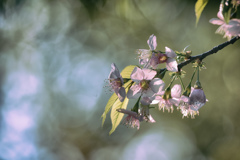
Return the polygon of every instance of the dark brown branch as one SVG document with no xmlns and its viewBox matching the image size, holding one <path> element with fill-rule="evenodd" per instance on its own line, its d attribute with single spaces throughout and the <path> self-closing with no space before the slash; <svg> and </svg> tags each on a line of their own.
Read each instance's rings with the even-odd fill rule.
<svg viewBox="0 0 240 160">
<path fill-rule="evenodd" d="M 240 39 L 240 37 L 238 36 L 235 37 L 228 41 L 221 44 L 206 52 L 199 55 L 193 56 L 191 56 L 188 58 L 189 59 L 179 64 L 178 65 L 178 71 L 180 71 L 182 67 L 183 67 L 193 61 L 199 59 L 201 61 L 208 56 L 212 54 L 216 53 L 220 50 L 224 48 L 230 44 L 234 44 L 236 41 Z"/>
</svg>

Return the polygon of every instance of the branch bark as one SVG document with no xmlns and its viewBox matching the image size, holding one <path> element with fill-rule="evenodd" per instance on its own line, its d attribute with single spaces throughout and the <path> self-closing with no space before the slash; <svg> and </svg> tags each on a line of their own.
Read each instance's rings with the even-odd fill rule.
<svg viewBox="0 0 240 160">
<path fill-rule="evenodd" d="M 193 56 L 191 56 L 188 58 L 189 59 L 179 64 L 178 65 L 178 71 L 182 70 L 181 69 L 181 68 L 195 60 L 199 59 L 201 61 L 208 56 L 212 54 L 216 53 L 220 50 L 224 48 L 230 44 L 234 44 L 236 41 L 240 39 L 240 36 L 237 36 L 233 38 L 232 39 L 217 46 L 210 50 L 199 55 Z"/>
</svg>

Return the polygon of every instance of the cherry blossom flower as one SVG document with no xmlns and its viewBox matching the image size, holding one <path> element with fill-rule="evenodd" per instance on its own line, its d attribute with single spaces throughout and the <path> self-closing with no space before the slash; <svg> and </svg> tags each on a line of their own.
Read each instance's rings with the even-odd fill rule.
<svg viewBox="0 0 240 160">
<path fill-rule="evenodd" d="M 156 49 L 157 45 L 156 38 L 157 37 L 152 34 L 149 38 L 147 42 L 148 44 L 150 49 L 149 50 L 145 49 L 138 49 L 137 52 L 139 55 L 139 63 L 142 65 L 144 65 L 144 67 L 148 67 L 150 65 L 148 64 L 150 57 L 151 59 L 152 53 L 152 51 Z"/>
<path fill-rule="evenodd" d="M 191 93 L 190 93 L 189 97 L 185 96 L 182 96 L 181 99 L 182 101 L 179 106 L 178 109 L 181 109 L 181 113 L 183 114 L 183 118 L 188 116 L 189 115 L 192 117 L 190 118 L 195 118 L 195 115 L 199 115 L 199 111 L 198 110 L 205 104 L 207 100 L 204 93 L 202 89 L 192 87 L 191 89 Z"/>
<path fill-rule="evenodd" d="M 142 69 L 135 67 L 131 75 L 131 79 L 135 82 L 135 85 L 131 86 L 127 94 L 127 96 L 130 100 L 131 98 L 134 99 L 139 98 L 141 95 L 141 100 L 139 101 L 145 105 L 150 104 L 151 102 L 154 98 L 156 93 L 158 93 L 164 86 L 165 85 L 163 81 L 159 78 L 154 78 L 154 77 L 157 73 L 156 71 L 149 69 L 144 68 Z"/>
<path fill-rule="evenodd" d="M 174 58 L 177 56 L 175 52 L 171 49 L 167 47 L 165 47 L 165 54 L 163 53 L 153 53 L 152 58 L 151 56 L 150 64 L 154 69 L 157 68 L 158 64 L 165 63 L 166 61 L 166 66 L 167 70 L 174 72 L 177 72 L 178 71 L 177 62 Z"/>
<path fill-rule="evenodd" d="M 116 94 L 121 102 L 125 99 L 126 95 L 126 92 L 124 87 L 123 86 L 123 79 L 118 69 L 114 63 L 112 63 L 111 66 L 111 70 L 108 78 L 109 80 L 110 85 L 113 90 Z"/>
<path fill-rule="evenodd" d="M 149 106 L 143 105 L 141 106 L 141 110 L 139 114 L 137 112 L 133 111 L 131 111 L 123 109 L 117 109 L 118 112 L 122 113 L 127 114 L 127 116 L 122 122 L 124 125 L 129 126 L 133 128 L 137 127 L 138 130 L 140 127 L 140 122 L 145 121 L 150 123 L 154 123 L 156 122 L 149 113 Z"/>
<path fill-rule="evenodd" d="M 181 99 L 182 100 L 179 105 L 178 109 L 180 109 L 183 116 L 182 117 L 182 118 L 186 117 L 188 118 L 189 114 L 193 120 L 195 117 L 195 115 L 199 115 L 199 111 L 198 110 L 196 111 L 197 110 L 192 110 L 191 105 L 189 105 L 189 97 L 185 96 L 182 96 Z"/>
<path fill-rule="evenodd" d="M 129 126 L 133 128 L 137 127 L 138 130 L 140 127 L 140 122 L 143 121 L 143 115 L 140 115 L 137 113 L 136 112 L 123 109 L 117 109 L 118 112 L 122 113 L 127 114 L 127 116 L 123 121 L 122 123 L 126 125 L 127 126 Z"/>
<path fill-rule="evenodd" d="M 169 113 L 171 109 L 171 112 L 173 112 L 173 105 L 178 106 L 181 100 L 181 94 L 182 88 L 181 90 L 181 85 L 177 84 L 173 86 L 170 92 L 171 93 L 166 93 L 169 91 L 165 91 L 164 95 L 162 96 L 156 96 L 155 101 L 156 99 L 155 103 L 158 102 L 159 104 L 159 110 L 163 109 L 163 112 L 165 109 L 168 110 Z"/>
<path fill-rule="evenodd" d="M 210 21 L 209 22 L 215 25 L 220 25 L 220 26 L 216 31 L 216 33 L 223 34 L 225 39 L 227 36 L 228 40 L 230 40 L 232 36 L 240 36 L 240 19 L 235 19 L 237 18 L 231 19 L 230 18 L 228 25 L 224 20 L 224 18 L 222 14 L 222 10 L 220 6 L 220 9 L 217 15 L 218 17 L 219 18 L 214 18 L 210 19 Z"/>
</svg>

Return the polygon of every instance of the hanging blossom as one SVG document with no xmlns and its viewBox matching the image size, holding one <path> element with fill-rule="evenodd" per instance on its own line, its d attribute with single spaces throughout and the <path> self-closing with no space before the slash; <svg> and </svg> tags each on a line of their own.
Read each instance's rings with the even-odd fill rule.
<svg viewBox="0 0 240 160">
<path fill-rule="evenodd" d="M 123 109 L 117 109 L 118 112 L 122 113 L 127 114 L 127 117 L 121 122 L 127 126 L 129 126 L 133 128 L 137 127 L 138 130 L 140 127 L 140 122 L 144 120 L 143 119 L 144 116 L 137 113 L 136 112 Z"/>
<path fill-rule="evenodd" d="M 165 63 L 166 63 L 166 66 L 167 70 L 174 72 L 177 72 L 178 71 L 178 67 L 177 67 L 178 65 L 176 60 L 175 59 L 176 55 L 177 56 L 175 52 L 171 49 L 167 47 L 165 47 L 165 54 L 160 52 L 158 53 L 153 53 L 152 58 L 151 56 L 150 64 L 152 67 L 152 68 L 156 69 L 158 65 L 158 64 Z"/>
<path fill-rule="evenodd" d="M 202 88 L 194 88 L 189 97 L 189 104 L 191 109 L 195 111 L 198 111 L 204 104 L 205 106 L 206 101 L 207 101 L 206 97 Z"/>
<path fill-rule="evenodd" d="M 166 108 L 166 110 L 173 112 L 173 105 L 178 106 L 181 100 L 181 94 L 182 88 L 181 90 L 181 85 L 177 84 L 175 85 L 174 85 L 170 91 L 170 93 L 167 92 L 169 92 L 167 89 L 163 95 L 163 91 L 159 92 L 158 95 L 158 97 L 157 95 L 154 102 L 153 100 L 153 104 L 154 104 L 158 103 L 159 105 L 159 110 L 163 109 L 163 112 Z"/>
<path fill-rule="evenodd" d="M 149 38 L 147 42 L 150 49 L 149 50 L 147 49 L 138 49 L 137 52 L 139 55 L 139 62 L 142 66 L 143 64 L 146 69 L 149 65 L 149 63 L 148 63 L 152 55 L 152 52 L 156 49 L 157 45 L 156 36 L 155 36 L 152 34 Z"/>
<path fill-rule="evenodd" d="M 178 109 L 180 109 L 183 116 L 182 117 L 182 118 L 187 117 L 187 119 L 190 114 L 191 118 L 195 118 L 195 115 L 199 115 L 199 111 L 192 110 L 191 106 L 189 104 L 189 96 L 186 96 L 182 95 L 181 97 L 181 101 L 178 107 Z M 194 89 L 195 88 L 191 87 L 191 91 L 190 95 Z"/>
<path fill-rule="evenodd" d="M 142 69 L 135 67 L 131 75 L 131 79 L 135 82 L 135 85 L 131 86 L 127 94 L 127 97 L 130 99 L 136 99 L 140 97 L 141 95 L 141 99 L 140 102 L 145 105 L 146 105 L 150 104 L 155 97 L 155 94 L 162 90 L 165 84 L 164 83 L 160 78 L 154 78 L 157 73 L 156 71 L 149 69 L 144 68 Z"/>
<path fill-rule="evenodd" d="M 224 38 L 228 37 L 228 40 L 230 40 L 232 36 L 240 36 L 240 19 L 235 19 L 237 18 L 231 19 L 230 18 L 228 25 L 224 20 L 224 18 L 222 14 L 222 8 L 220 5 L 220 9 L 217 15 L 218 17 L 219 18 L 214 18 L 210 19 L 210 21 L 209 22 L 215 25 L 220 25 L 220 27 L 216 30 L 216 34 L 217 33 L 224 35 Z"/>
<path fill-rule="evenodd" d="M 182 96 L 181 99 L 182 101 L 179 106 L 178 109 L 181 109 L 181 113 L 183 114 L 183 118 L 186 117 L 191 116 L 191 118 L 195 118 L 195 115 L 199 115 L 199 111 L 198 111 L 204 104 L 205 106 L 206 101 L 208 101 L 202 89 L 192 87 L 191 90 L 190 96 L 189 97 L 185 96 Z"/>
<path fill-rule="evenodd" d="M 124 83 L 123 80 L 122 76 L 121 76 L 119 71 L 115 64 L 113 62 L 111 65 L 111 70 L 108 78 L 109 80 L 110 85 L 113 90 L 116 94 L 121 102 L 123 102 L 123 100 L 124 100 L 126 96 L 126 92 L 124 87 L 123 86 Z"/>
<path fill-rule="evenodd" d="M 122 113 L 127 114 L 127 116 L 122 122 L 124 125 L 129 126 L 133 128 L 137 127 L 138 130 L 140 127 L 140 122 L 145 121 L 150 123 L 154 123 L 156 122 L 149 113 L 149 106 L 142 105 L 141 108 L 140 113 L 134 112 L 136 111 L 131 111 L 123 109 L 117 109 L 118 112 Z"/>
</svg>

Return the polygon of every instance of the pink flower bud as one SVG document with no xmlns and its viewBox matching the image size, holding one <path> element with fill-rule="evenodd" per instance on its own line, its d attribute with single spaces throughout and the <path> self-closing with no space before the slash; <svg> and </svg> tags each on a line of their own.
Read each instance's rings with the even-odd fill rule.
<svg viewBox="0 0 240 160">
<path fill-rule="evenodd" d="M 197 111 L 206 103 L 206 97 L 203 90 L 201 89 L 194 89 L 190 95 L 189 100 L 189 104 L 191 109 Z"/>
</svg>

